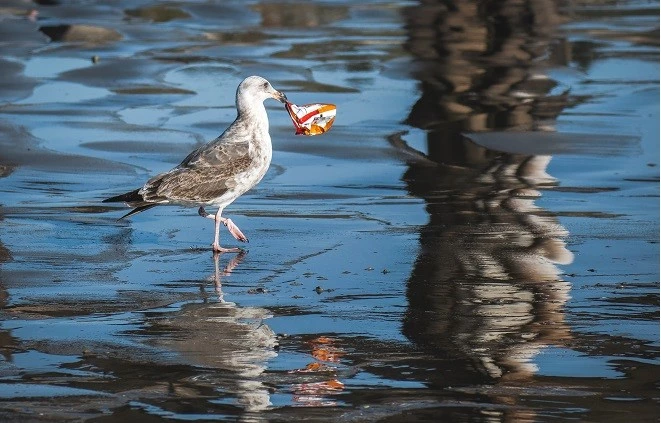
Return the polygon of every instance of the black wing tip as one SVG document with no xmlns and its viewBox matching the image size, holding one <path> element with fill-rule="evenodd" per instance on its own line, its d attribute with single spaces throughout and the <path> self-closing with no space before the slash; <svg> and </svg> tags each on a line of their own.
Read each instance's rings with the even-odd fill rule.
<svg viewBox="0 0 661 423">
<path fill-rule="evenodd" d="M 119 202 L 123 202 L 134 208 L 130 211 L 121 217 L 116 221 L 120 221 L 133 215 L 149 209 L 159 204 L 157 203 L 150 203 L 145 201 L 143 197 L 139 192 L 140 188 L 129 192 L 115 196 L 102 200 L 102 203 Z"/>
<path fill-rule="evenodd" d="M 140 202 L 144 201 L 143 197 L 139 193 L 140 188 L 135 190 L 122 194 L 115 196 L 102 200 L 103 203 L 116 202 L 125 202 L 129 203 L 134 202 Z"/>
</svg>

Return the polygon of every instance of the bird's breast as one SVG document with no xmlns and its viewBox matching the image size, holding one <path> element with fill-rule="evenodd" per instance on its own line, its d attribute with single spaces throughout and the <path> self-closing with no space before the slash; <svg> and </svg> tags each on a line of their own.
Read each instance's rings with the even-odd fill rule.
<svg viewBox="0 0 661 423">
<path fill-rule="evenodd" d="M 265 137 L 257 137 L 260 142 L 252 143 L 250 148 L 251 164 L 245 172 L 238 176 L 237 181 L 238 185 L 246 188 L 244 192 L 256 185 L 265 175 L 270 165 L 272 157 L 272 148 L 270 138 L 267 133 Z"/>
</svg>

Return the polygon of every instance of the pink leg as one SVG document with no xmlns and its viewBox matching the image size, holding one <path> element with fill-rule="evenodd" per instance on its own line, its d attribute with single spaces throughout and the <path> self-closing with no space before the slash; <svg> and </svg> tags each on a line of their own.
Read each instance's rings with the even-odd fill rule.
<svg viewBox="0 0 661 423">
<path fill-rule="evenodd" d="M 219 223 L 223 223 L 228 229 L 234 238 L 242 242 L 249 242 L 248 238 L 246 237 L 238 227 L 231 219 L 222 217 L 221 214 L 223 209 L 219 209 L 215 215 L 212 215 L 206 212 L 202 206 L 198 211 L 200 216 L 209 218 L 214 220 L 216 224 L 216 238 L 218 238 L 219 228 Z"/>
<path fill-rule="evenodd" d="M 221 221 L 227 228 L 234 238 L 242 242 L 248 242 L 248 238 L 243 234 L 239 228 L 235 225 L 231 219 L 227 218 L 222 218 L 221 216 Z"/>
<path fill-rule="evenodd" d="M 219 209 L 215 215 L 211 215 L 206 212 L 202 206 L 198 211 L 199 216 L 210 218 L 214 220 L 215 224 L 215 234 L 214 241 L 212 245 L 212 248 L 214 252 L 222 253 L 227 252 L 239 252 L 244 251 L 239 248 L 224 248 L 220 246 L 219 239 L 219 234 L 220 224 L 222 223 L 226 226 L 230 225 L 238 231 L 238 234 L 241 236 L 247 241 L 247 239 L 230 220 L 225 218 L 221 217 L 222 209 L 223 208 Z M 229 226 L 228 228 L 235 238 L 241 240 L 235 234 Z"/>
</svg>

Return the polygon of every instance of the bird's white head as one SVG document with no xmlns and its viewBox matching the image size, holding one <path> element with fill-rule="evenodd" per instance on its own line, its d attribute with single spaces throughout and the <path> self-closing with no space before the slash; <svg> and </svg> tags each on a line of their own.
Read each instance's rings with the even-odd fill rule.
<svg viewBox="0 0 661 423">
<path fill-rule="evenodd" d="M 243 80 L 237 88 L 236 97 L 236 102 L 239 113 L 246 112 L 258 105 L 263 103 L 263 101 L 269 98 L 273 98 L 283 103 L 287 100 L 285 94 L 274 89 L 268 81 L 262 77 L 258 76 L 250 76 Z"/>
</svg>

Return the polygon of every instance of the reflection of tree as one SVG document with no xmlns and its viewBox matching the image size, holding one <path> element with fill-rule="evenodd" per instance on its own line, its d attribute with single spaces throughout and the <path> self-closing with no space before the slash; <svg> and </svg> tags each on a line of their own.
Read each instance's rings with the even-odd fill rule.
<svg viewBox="0 0 661 423">
<path fill-rule="evenodd" d="M 404 333 L 420 345 L 431 350 L 438 349 L 477 361 L 482 372 L 492 377 L 529 373 L 526 362 L 541 344 L 553 343 L 565 337 L 567 329 L 563 321 L 562 308 L 567 299 L 568 284 L 560 280 L 556 264 L 571 262 L 572 256 L 565 246 L 566 231 L 556 221 L 533 204 L 538 192 L 534 183 L 535 177 L 540 176 L 546 181 L 545 167 L 548 160 L 543 157 L 519 157 L 508 155 L 491 160 L 492 168 L 479 172 L 463 169 L 430 166 L 426 163 L 419 167 L 411 162 L 405 177 L 411 191 L 426 199 L 430 220 L 420 232 L 421 249 L 408 284 L 409 309 L 404 324 Z"/>
<path fill-rule="evenodd" d="M 491 129 L 537 130 L 546 126 L 567 104 L 567 95 L 563 93 L 553 96 L 547 94 L 557 84 L 536 71 L 540 56 L 547 55 L 560 64 L 566 61 L 561 43 L 556 45 L 550 37 L 561 18 L 556 11 L 556 1 L 509 0 L 502 1 L 488 0 L 468 2 L 426 0 L 420 6 L 406 9 L 408 40 L 405 47 L 416 57 L 412 73 L 420 82 L 421 96 L 412 109 L 407 121 L 412 125 L 429 130 L 429 153 L 437 159 L 448 164 L 470 165 L 476 154 L 485 154 L 483 150 L 476 151 L 460 134 L 466 131 L 481 131 Z"/>
<path fill-rule="evenodd" d="M 571 263 L 572 255 L 565 247 L 566 230 L 552 217 L 535 205 L 541 189 L 555 182 L 546 172 L 551 157 L 508 154 L 486 149 L 472 142 L 462 133 L 491 130 L 545 130 L 568 101 L 566 94 L 548 96 L 555 83 L 534 70 L 534 62 L 552 48 L 550 33 L 560 20 L 553 1 L 506 0 L 502 1 L 423 1 L 421 5 L 407 9 L 408 48 L 417 59 L 414 73 L 421 83 L 422 95 L 407 118 L 410 124 L 427 130 L 428 157 L 406 145 L 406 137 L 392 136 L 391 143 L 405 153 L 409 167 L 403 177 L 411 194 L 425 199 L 430 221 L 421 229 L 419 255 L 408 283 L 407 294 L 409 305 L 403 328 L 405 335 L 429 353 L 464 363 L 465 372 L 456 375 L 458 383 L 529 378 L 535 370 L 530 361 L 539 349 L 567 338 L 569 329 L 564 322 L 563 307 L 568 298 L 568 284 L 562 281 L 557 264 Z M 438 383 L 453 383 L 444 376 Z"/>
</svg>

